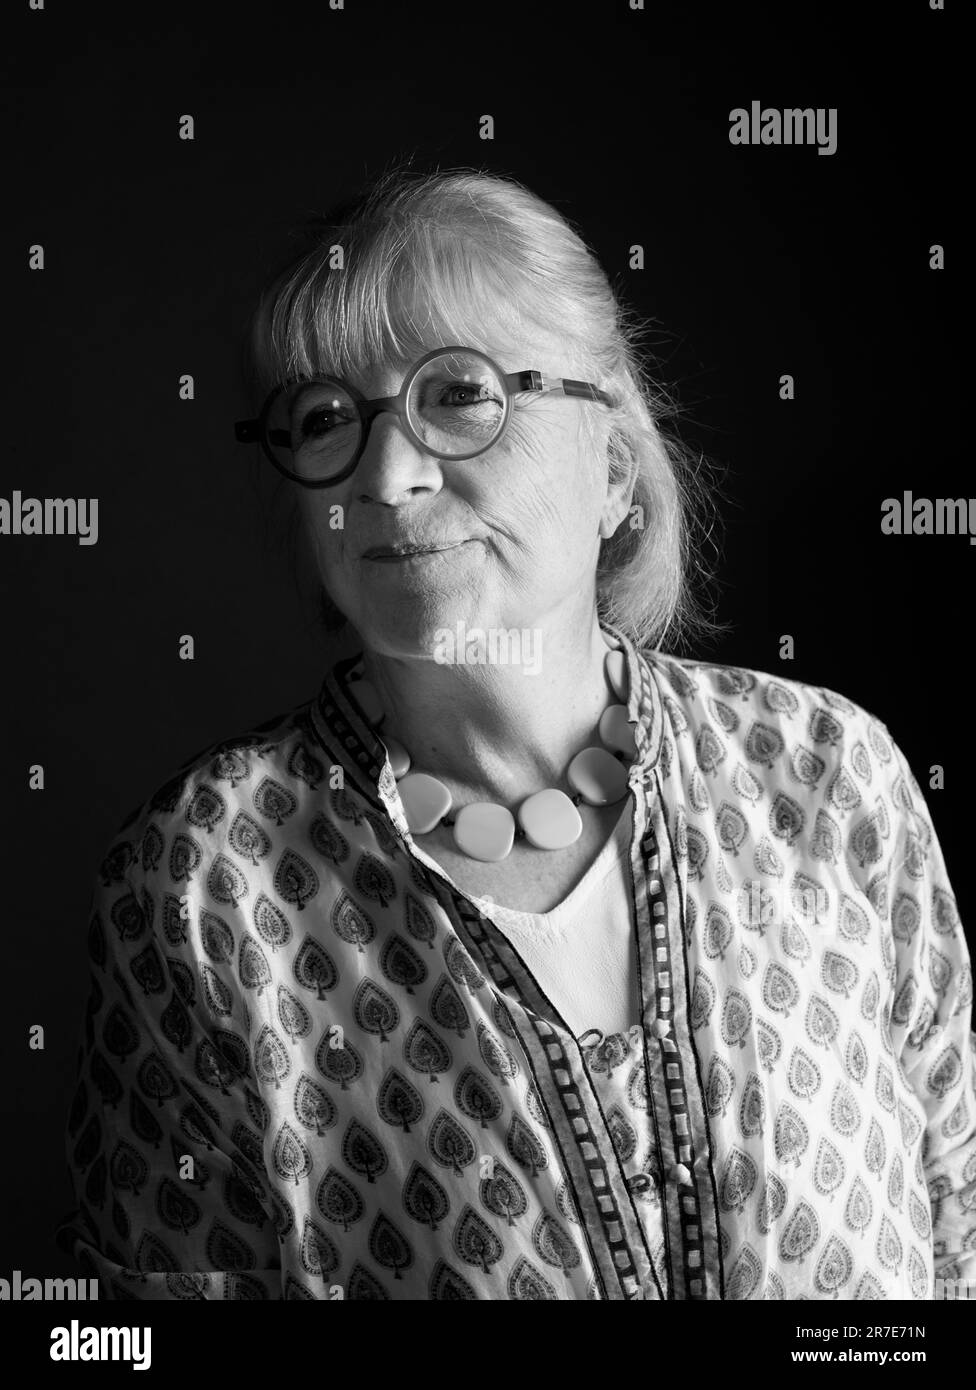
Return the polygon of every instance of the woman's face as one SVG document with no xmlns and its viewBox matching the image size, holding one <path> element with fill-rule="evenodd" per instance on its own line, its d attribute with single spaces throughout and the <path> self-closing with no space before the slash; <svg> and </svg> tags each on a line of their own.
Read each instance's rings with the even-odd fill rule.
<svg viewBox="0 0 976 1390">
<path fill-rule="evenodd" d="M 444 629 L 526 629 L 543 628 L 559 614 L 572 620 L 591 611 L 599 546 L 625 515 L 630 497 L 608 483 L 606 407 L 557 394 L 516 396 L 506 434 L 485 453 L 465 461 L 446 461 L 428 455 L 406 435 L 397 416 L 385 411 L 374 419 L 365 449 L 352 476 L 332 488 L 302 491 L 301 504 L 321 577 L 332 599 L 371 650 L 391 656 L 430 656 Z M 547 379 L 574 374 L 553 337 L 496 358 L 504 371 L 539 368 Z M 397 394 L 404 371 L 382 363 L 353 381 L 368 398 Z M 436 552 L 397 558 L 369 553 L 396 545 L 440 546 Z M 595 448 L 584 430 L 583 410 L 591 412 Z"/>
</svg>

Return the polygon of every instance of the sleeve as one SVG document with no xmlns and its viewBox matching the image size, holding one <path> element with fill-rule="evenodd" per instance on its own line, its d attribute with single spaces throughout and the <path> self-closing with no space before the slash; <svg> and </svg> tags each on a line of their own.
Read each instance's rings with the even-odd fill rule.
<svg viewBox="0 0 976 1390">
<path fill-rule="evenodd" d="M 111 849 L 91 901 L 88 935 L 90 986 L 79 1051 L 78 1076 L 67 1124 L 66 1149 L 76 1206 L 57 1226 L 57 1240 L 98 1282 L 100 1299 L 282 1299 L 279 1237 L 294 1221 L 284 1202 L 269 1192 L 262 1153 L 268 1111 L 254 1088 L 243 1008 L 229 961 L 212 968 L 197 960 L 189 899 L 148 887 L 129 842 Z"/>
<path fill-rule="evenodd" d="M 976 1041 L 971 1028 L 972 978 L 970 955 L 944 861 L 925 799 L 903 753 L 885 728 L 893 754 L 889 767 L 892 826 L 881 825 L 882 836 L 887 829 L 892 847 L 887 882 L 893 950 L 893 1001 L 890 1030 L 894 1053 L 926 1116 L 921 1165 L 931 1204 L 936 1299 L 955 1296 L 954 1280 L 976 1281 Z"/>
</svg>

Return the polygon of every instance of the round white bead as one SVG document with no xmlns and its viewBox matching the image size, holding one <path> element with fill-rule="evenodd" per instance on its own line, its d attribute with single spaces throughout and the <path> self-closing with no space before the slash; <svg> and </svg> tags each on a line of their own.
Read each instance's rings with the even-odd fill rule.
<svg viewBox="0 0 976 1390">
<path fill-rule="evenodd" d="M 605 674 L 618 699 L 626 703 L 629 695 L 629 681 L 625 655 L 621 650 L 612 650 L 607 652 L 605 659 Z"/>
<path fill-rule="evenodd" d="M 574 843 L 582 833 L 582 821 L 574 804 L 563 792 L 557 789 L 547 789 L 530 796 L 523 802 L 518 811 L 518 820 L 529 842 L 538 849 L 553 850 L 564 848 Z"/>
<path fill-rule="evenodd" d="M 438 779 L 423 773 L 409 773 L 398 783 L 397 787 L 411 833 L 426 833 L 433 829 L 451 808 L 452 798 L 449 789 Z"/>
<path fill-rule="evenodd" d="M 457 812 L 453 828 L 454 839 L 459 849 L 470 857 L 485 862 L 496 862 L 508 857 L 514 841 L 515 821 L 508 809 L 494 803 L 468 803 Z"/>
<path fill-rule="evenodd" d="M 574 757 L 567 770 L 567 778 L 574 789 L 591 805 L 605 805 L 614 803 L 624 796 L 628 788 L 628 769 L 604 748 L 594 746 L 583 750 Z"/>
<path fill-rule="evenodd" d="M 607 707 L 601 717 L 598 725 L 600 737 L 608 749 L 621 751 L 632 758 L 636 753 L 635 725 L 629 722 L 627 706 L 623 704 L 617 704 Z"/>
<path fill-rule="evenodd" d="M 410 767 L 411 763 L 410 755 L 401 743 L 395 739 L 387 736 L 383 739 L 387 752 L 392 771 L 395 778 L 400 779 L 406 774 Z"/>
</svg>

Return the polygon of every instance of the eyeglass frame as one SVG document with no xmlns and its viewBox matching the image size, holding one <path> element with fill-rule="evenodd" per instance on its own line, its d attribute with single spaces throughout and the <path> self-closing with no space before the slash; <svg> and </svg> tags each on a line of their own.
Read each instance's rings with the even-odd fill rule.
<svg viewBox="0 0 976 1390">
<path fill-rule="evenodd" d="M 235 422 L 235 439 L 241 443 L 259 443 L 265 455 L 276 469 L 291 480 L 307 488 L 333 487 L 352 475 L 365 450 L 373 421 L 378 414 L 388 411 L 398 416 L 406 434 L 423 452 L 448 462 L 461 462 L 478 456 L 497 444 L 506 433 L 512 414 L 515 396 L 522 393 L 562 391 L 565 396 L 587 399 L 615 408 L 616 403 L 613 397 L 592 383 L 566 378 L 554 378 L 548 382 L 541 371 L 532 368 L 506 374 L 490 357 L 478 350 L 458 345 L 432 349 L 409 369 L 396 395 L 369 399 L 352 384 L 340 378 L 323 375 L 289 378 L 274 388 L 267 397 L 257 418 Z M 505 388 L 505 411 L 501 428 L 491 442 L 465 454 L 447 454 L 432 448 L 415 431 L 408 416 L 406 404 L 413 382 L 427 363 L 440 356 L 454 352 L 466 353 L 480 358 L 493 370 Z M 361 436 L 351 460 L 340 472 L 327 479 L 309 479 L 292 472 L 273 454 L 266 437 L 266 423 L 279 394 L 295 385 L 331 384 L 339 387 L 350 396 L 358 411 Z M 286 447 L 291 448 L 290 436 Z"/>
</svg>

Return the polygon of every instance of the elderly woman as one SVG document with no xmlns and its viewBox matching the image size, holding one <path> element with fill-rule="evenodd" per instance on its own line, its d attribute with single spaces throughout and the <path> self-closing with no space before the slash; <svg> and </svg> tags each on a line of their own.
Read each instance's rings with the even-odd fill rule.
<svg viewBox="0 0 976 1390">
<path fill-rule="evenodd" d="M 884 723 L 828 688 L 663 653 L 697 616 L 685 582 L 694 558 L 694 482 L 655 424 L 659 400 L 641 376 L 635 332 L 592 254 L 561 215 L 514 181 L 467 170 L 382 178 L 265 294 L 254 322 L 255 417 L 236 426 L 290 481 L 326 600 L 356 640 L 305 705 L 198 755 L 124 823 L 105 860 L 89 928 L 93 988 L 68 1142 L 78 1208 L 61 1233 L 107 1297 L 278 1299 L 932 1299 L 950 1280 L 976 1276 L 976 1155 L 968 950 L 922 792 Z"/>
</svg>

